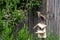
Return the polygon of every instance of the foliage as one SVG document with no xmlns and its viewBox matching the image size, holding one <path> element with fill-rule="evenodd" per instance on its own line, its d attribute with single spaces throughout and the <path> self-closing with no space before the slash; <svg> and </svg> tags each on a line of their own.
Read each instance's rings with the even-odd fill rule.
<svg viewBox="0 0 60 40">
<path fill-rule="evenodd" d="M 18 32 L 18 35 L 17 40 L 33 40 L 33 35 L 31 33 L 30 35 L 27 27 L 24 23 L 24 27 Z M 14 35 L 12 34 L 10 38 L 9 35 L 10 31 L 11 33 L 11 29 L 8 28 L 8 25 L 4 31 L 3 30 L 3 34 L 2 37 L 3 35 L 2 40 L 14 40 Z"/>
<path fill-rule="evenodd" d="M 24 22 L 24 21 L 26 17 L 24 14 L 25 14 L 24 11 L 29 9 L 30 11 L 34 10 L 32 8 L 36 6 L 40 6 L 41 2 L 40 0 L 28 0 L 28 2 L 25 0 L 0 0 L 0 32 L 1 38 L 0 39 L 5 40 L 15 40 L 13 39 L 22 40 L 28 40 L 26 39 L 31 40 L 33 40 L 33 37 L 31 33 L 30 35 L 27 27 Z M 19 29 L 15 29 L 17 28 L 19 23 L 22 23 L 24 26 L 21 26 L 22 28 L 18 30 Z M 15 34 L 14 35 L 15 31 L 19 31 L 17 32 L 19 36 L 17 38 L 13 37 L 16 35 Z M 31 13 L 32 13 L 32 12 L 31 11 Z M 21 25 L 22 24 L 20 24 L 20 25 Z"/>
<path fill-rule="evenodd" d="M 19 12 L 16 10 L 13 13 L 10 13 L 8 14 L 6 13 L 5 14 L 3 13 L 3 15 L 2 15 L 2 24 L 3 26 L 2 27 L 3 27 L 4 31 L 2 31 L 3 40 L 5 40 L 6 39 L 6 40 L 9 40 L 10 32 L 12 37 L 13 36 L 13 33 L 11 33 L 12 31 L 17 30 L 17 29 L 14 28 L 17 27 L 17 25 L 19 22 L 23 22 L 24 19 L 24 16 L 23 13 L 21 9 Z M 7 37 L 8 37 L 8 38 Z M 7 38 L 7 39 L 6 38 Z"/>
<path fill-rule="evenodd" d="M 33 35 L 31 34 L 29 34 L 28 28 L 27 28 L 25 24 L 24 23 L 24 28 L 23 26 L 22 30 L 20 30 L 18 34 L 19 34 L 18 39 L 19 40 L 33 40 Z"/>
<path fill-rule="evenodd" d="M 13 39 L 22 40 L 34 40 L 33 34 L 29 34 L 29 31 L 27 26 L 24 22 L 24 19 L 27 17 L 23 14 L 26 14 L 24 13 L 25 9 L 26 11 L 30 10 L 31 14 L 35 12 L 40 9 L 41 5 L 41 0 L 26 0 L 28 1 L 24 0 L 0 0 L 0 40 L 15 40 Z M 50 35 L 50 32 L 47 36 L 47 39 L 45 40 L 58 40 L 55 38 L 59 38 L 56 36 L 56 33 L 55 35 L 51 33 Z M 20 31 L 20 28 L 19 30 L 17 29 L 16 29 L 18 24 L 20 23 L 24 24 L 23 25 Z M 15 31 L 19 31 L 16 33 L 18 33 L 18 37 L 16 38 L 14 38 L 14 35 Z M 35 39 L 38 40 L 38 39 L 39 38 Z"/>
<path fill-rule="evenodd" d="M 50 32 L 46 34 L 48 35 L 47 36 L 46 40 L 58 40 L 59 36 L 57 34 Z"/>
<path fill-rule="evenodd" d="M 42 2 L 41 1 L 43 0 L 31 0 L 29 3 L 29 8 L 31 12 L 31 13 L 35 13 L 36 11 L 40 11 L 41 4 Z"/>
</svg>

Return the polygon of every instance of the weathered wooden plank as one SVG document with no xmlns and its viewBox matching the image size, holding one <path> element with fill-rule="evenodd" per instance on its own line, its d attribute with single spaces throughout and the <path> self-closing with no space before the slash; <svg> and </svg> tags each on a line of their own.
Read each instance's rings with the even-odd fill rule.
<svg viewBox="0 0 60 40">
<path fill-rule="evenodd" d="M 58 21 L 57 19 L 58 26 L 58 31 L 60 36 L 60 0 L 58 1 L 59 3 L 58 14 Z"/>
<path fill-rule="evenodd" d="M 54 33 L 54 34 L 58 34 L 58 25 L 59 13 L 59 0 L 51 0 L 47 1 L 48 5 L 47 3 L 48 8 L 47 9 L 47 13 L 49 16 L 49 17 L 48 20 L 49 18 L 47 25 L 48 23 L 48 29 Z"/>
</svg>

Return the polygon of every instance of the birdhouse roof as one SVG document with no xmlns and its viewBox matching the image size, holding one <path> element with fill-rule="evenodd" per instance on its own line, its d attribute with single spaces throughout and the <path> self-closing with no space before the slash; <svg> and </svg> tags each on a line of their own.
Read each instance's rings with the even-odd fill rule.
<svg viewBox="0 0 60 40">
<path fill-rule="evenodd" d="M 37 30 L 39 31 L 35 32 L 36 33 L 46 33 L 43 31 Z"/>
<path fill-rule="evenodd" d="M 41 28 L 46 28 L 44 27 L 48 26 L 42 23 L 38 23 L 37 26 Z"/>
<path fill-rule="evenodd" d="M 42 29 L 46 27 L 48 25 L 46 25 L 42 23 L 38 23 L 36 26 L 35 25 L 33 29 L 37 28 L 35 27 L 40 27 Z"/>
</svg>

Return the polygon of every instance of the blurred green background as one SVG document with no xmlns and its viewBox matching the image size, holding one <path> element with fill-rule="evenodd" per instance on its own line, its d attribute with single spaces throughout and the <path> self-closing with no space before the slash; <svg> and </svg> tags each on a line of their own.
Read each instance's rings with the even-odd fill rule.
<svg viewBox="0 0 60 40">
<path fill-rule="evenodd" d="M 35 12 L 35 9 L 32 9 L 36 7 L 41 7 L 41 0 L 0 0 L 0 40 L 40 40 L 36 37 L 35 39 L 32 32 L 31 34 L 28 27 L 28 25 L 23 21 L 27 18 L 28 12 L 29 9 L 31 12 L 30 11 L 31 14 Z M 50 33 L 46 34 L 49 35 L 49 37 L 48 35 L 46 40 L 55 40 L 56 39 L 52 33 L 52 37 Z M 34 11 L 32 11 L 32 10 L 33 10 Z"/>
</svg>

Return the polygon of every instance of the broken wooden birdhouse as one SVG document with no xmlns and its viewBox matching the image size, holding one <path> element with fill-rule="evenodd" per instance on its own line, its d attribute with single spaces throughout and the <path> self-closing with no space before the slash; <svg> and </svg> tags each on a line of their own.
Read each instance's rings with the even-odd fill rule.
<svg viewBox="0 0 60 40">
<path fill-rule="evenodd" d="M 37 28 L 37 32 L 34 33 L 38 34 L 38 37 L 41 38 L 46 38 L 46 26 L 48 26 L 42 23 L 38 23 L 36 26 L 35 25 L 33 29 Z"/>
<path fill-rule="evenodd" d="M 35 25 L 33 29 L 37 29 L 38 30 L 34 33 L 38 34 L 38 38 L 46 38 L 46 26 L 48 26 L 44 23 L 45 19 L 45 16 L 43 15 L 39 12 L 37 13 L 39 14 L 38 17 L 40 14 L 40 18 L 39 16 L 40 20 L 40 21 L 36 26 Z M 38 19 L 38 20 L 39 20 L 39 19 Z"/>
</svg>

